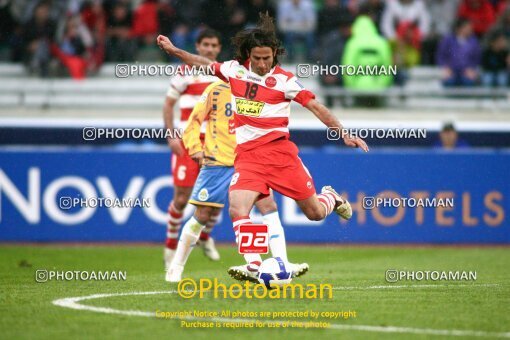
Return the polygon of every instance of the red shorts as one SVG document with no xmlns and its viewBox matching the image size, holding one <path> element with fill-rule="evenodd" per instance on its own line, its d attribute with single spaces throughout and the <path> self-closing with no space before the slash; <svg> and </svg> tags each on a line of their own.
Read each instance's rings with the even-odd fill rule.
<svg viewBox="0 0 510 340">
<path fill-rule="evenodd" d="M 267 197 L 270 192 L 270 188 L 282 194 L 295 200 L 303 200 L 312 196 L 316 193 L 312 177 L 298 156 L 298 149 L 296 145 L 290 141 L 285 139 L 279 139 L 249 151 L 245 151 L 237 155 L 234 165 L 235 167 L 235 172 L 232 178 L 229 191 L 238 190 L 249 190 L 261 193 L 259 199 Z"/>
<path fill-rule="evenodd" d="M 184 154 L 182 156 L 178 156 L 172 153 L 171 160 L 171 164 L 172 174 L 174 182 L 174 186 L 185 187 L 193 187 L 198 176 L 200 169 L 198 163 L 194 161 L 188 154 L 186 150 L 182 141 L 181 140 L 181 144 L 184 150 Z"/>
</svg>

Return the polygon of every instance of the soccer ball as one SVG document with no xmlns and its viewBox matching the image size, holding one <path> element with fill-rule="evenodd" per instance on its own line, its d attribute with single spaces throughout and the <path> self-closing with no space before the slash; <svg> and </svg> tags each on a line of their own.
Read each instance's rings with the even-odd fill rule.
<svg viewBox="0 0 510 340">
<path fill-rule="evenodd" d="M 258 281 L 262 284 L 264 284 L 268 289 L 272 289 L 271 284 L 276 285 L 282 285 L 290 283 L 292 279 L 292 272 L 289 268 L 288 263 L 285 263 L 281 258 L 277 257 L 275 258 L 269 258 L 263 261 L 259 268 L 258 272 Z"/>
</svg>

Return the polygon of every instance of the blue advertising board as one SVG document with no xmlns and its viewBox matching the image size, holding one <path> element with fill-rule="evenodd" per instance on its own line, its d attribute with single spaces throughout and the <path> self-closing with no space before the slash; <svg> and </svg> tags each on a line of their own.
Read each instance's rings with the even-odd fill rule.
<svg viewBox="0 0 510 340">
<path fill-rule="evenodd" d="M 350 200 L 355 214 L 349 222 L 342 221 L 334 214 L 319 222 L 308 221 L 293 201 L 277 194 L 276 199 L 288 242 L 312 243 L 367 243 L 510 244 L 510 229 L 508 215 L 510 208 L 510 153 L 502 151 L 478 151 L 468 150 L 456 153 L 432 151 L 375 150 L 366 154 L 353 150 L 308 149 L 299 154 L 313 176 L 318 191 L 324 185 L 331 185 Z M 113 149 L 82 149 L 78 148 L 50 149 L 12 149 L 0 150 L 0 242 L 7 242 L 157 242 L 165 239 L 166 209 L 172 196 L 173 182 L 170 172 L 170 154 L 166 151 L 133 151 Z M 217 241 L 234 242 L 231 221 L 225 208 L 220 222 L 212 232 Z M 67 206 L 69 199 L 80 202 L 94 197 L 108 206 L 107 200 L 132 198 L 133 207 L 100 207 L 90 203 Z M 187 217 L 192 213 L 193 207 L 187 207 Z"/>
</svg>

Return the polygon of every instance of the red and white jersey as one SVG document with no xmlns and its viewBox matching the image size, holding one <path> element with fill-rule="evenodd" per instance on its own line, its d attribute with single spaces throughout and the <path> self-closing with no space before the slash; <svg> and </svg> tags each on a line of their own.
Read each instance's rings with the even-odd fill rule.
<svg viewBox="0 0 510 340">
<path fill-rule="evenodd" d="M 255 148 L 279 138 L 289 138 L 289 132 L 288 125 L 290 113 L 290 101 L 294 100 L 304 106 L 315 96 L 311 91 L 305 90 L 294 75 L 278 66 L 273 67 L 266 75 L 261 76 L 251 71 L 251 66 L 248 60 L 242 66 L 235 59 L 222 63 L 214 63 L 215 74 L 221 79 L 230 83 L 232 94 L 232 104 L 235 115 L 236 137 L 238 145 L 236 151 L 237 153 Z"/>
<path fill-rule="evenodd" d="M 219 80 L 216 76 L 202 74 L 196 75 L 186 75 L 183 71 L 182 75 L 176 75 L 172 78 L 167 92 L 167 96 L 176 100 L 179 100 L 179 106 L 181 111 L 180 120 L 181 124 L 180 127 L 184 129 L 187 121 L 194 107 L 197 103 L 205 89 L 212 83 Z M 190 68 L 186 65 L 181 65 L 180 68 Z"/>
</svg>

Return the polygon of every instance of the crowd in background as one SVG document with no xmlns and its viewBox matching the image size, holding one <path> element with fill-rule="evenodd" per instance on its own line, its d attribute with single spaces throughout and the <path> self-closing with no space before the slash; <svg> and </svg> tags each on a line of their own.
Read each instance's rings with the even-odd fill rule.
<svg viewBox="0 0 510 340">
<path fill-rule="evenodd" d="M 326 64 L 355 64 L 363 61 L 383 65 L 397 65 L 400 72 L 395 81 L 398 85 L 405 82 L 406 70 L 417 65 L 437 65 L 441 67 L 443 84 L 447 86 L 470 86 L 480 84 L 487 86 L 509 86 L 510 63 L 509 49 L 510 35 L 510 0 L 283 0 L 279 1 L 259 0 L 202 0 L 190 1 L 168 0 L 40 0 L 0 0 L 0 59 L 24 63 L 30 72 L 45 77 L 59 70 L 79 79 L 97 71 L 104 62 L 170 61 L 155 45 L 155 37 L 159 34 L 167 34 L 178 47 L 193 51 L 195 39 L 202 28 L 209 27 L 221 32 L 223 47 L 220 61 L 232 57 L 230 39 L 238 30 L 256 25 L 259 12 L 268 12 L 275 17 L 279 34 L 286 50 L 285 62 L 318 62 Z M 334 77 L 322 79 L 325 84 L 341 84 L 341 79 Z"/>
</svg>

